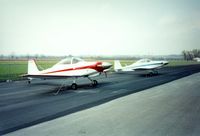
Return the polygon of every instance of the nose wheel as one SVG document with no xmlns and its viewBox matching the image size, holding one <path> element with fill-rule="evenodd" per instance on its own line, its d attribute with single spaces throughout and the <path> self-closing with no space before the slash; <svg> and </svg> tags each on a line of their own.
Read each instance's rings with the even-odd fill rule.
<svg viewBox="0 0 200 136">
<path fill-rule="evenodd" d="M 95 87 L 99 84 L 98 83 L 96 80 L 92 80 L 92 86 Z"/>
<path fill-rule="evenodd" d="M 91 82 L 93 87 L 96 87 L 98 84 L 97 80 L 92 80 L 89 76 L 88 78 Z"/>
</svg>

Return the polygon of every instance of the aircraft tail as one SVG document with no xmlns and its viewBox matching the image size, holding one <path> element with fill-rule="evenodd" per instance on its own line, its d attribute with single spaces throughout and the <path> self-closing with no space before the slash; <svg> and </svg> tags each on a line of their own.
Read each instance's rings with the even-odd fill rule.
<svg viewBox="0 0 200 136">
<path fill-rule="evenodd" d="M 33 60 L 29 60 L 28 63 L 28 74 L 35 74 L 39 72 L 39 71 L 35 62 L 35 60 L 31 59 Z"/>
<path fill-rule="evenodd" d="M 114 63 L 114 71 L 117 72 L 122 70 L 122 66 L 119 60 L 115 60 Z"/>
</svg>

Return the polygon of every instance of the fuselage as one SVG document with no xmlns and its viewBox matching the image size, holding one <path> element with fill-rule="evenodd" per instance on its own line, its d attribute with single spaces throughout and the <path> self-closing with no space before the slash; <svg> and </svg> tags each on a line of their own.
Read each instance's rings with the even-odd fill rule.
<svg viewBox="0 0 200 136">
<path fill-rule="evenodd" d="M 159 61 L 145 60 L 140 60 L 136 62 L 131 65 L 127 66 L 126 68 L 134 70 L 138 70 L 153 69 L 158 69 L 162 67 L 163 67 L 163 66 L 168 64 L 168 61 Z"/>
<path fill-rule="evenodd" d="M 90 76 L 99 73 L 104 72 L 104 70 L 108 69 L 112 66 L 110 63 L 104 62 L 88 62 L 78 58 L 70 57 L 72 58 L 67 58 L 62 60 L 50 68 L 43 70 L 40 71 L 38 70 L 34 60 L 31 60 L 29 61 L 28 70 L 29 68 L 27 76 L 30 77 L 75 77 Z"/>
<path fill-rule="evenodd" d="M 122 67 L 119 61 L 115 61 L 115 70 L 116 72 L 121 71 L 135 71 L 150 70 L 155 70 L 160 68 L 163 67 L 163 66 L 168 64 L 168 61 L 155 61 L 148 59 L 141 59 L 130 65 Z"/>
<path fill-rule="evenodd" d="M 57 65 L 57 64 L 50 68 L 42 71 L 40 71 L 37 73 L 41 75 L 58 76 L 83 76 L 95 74 L 99 72 L 103 72 L 103 67 L 98 67 L 103 63 L 101 62 L 86 62 L 82 61 L 84 62 L 79 62 L 75 64 L 61 64 Z"/>
</svg>

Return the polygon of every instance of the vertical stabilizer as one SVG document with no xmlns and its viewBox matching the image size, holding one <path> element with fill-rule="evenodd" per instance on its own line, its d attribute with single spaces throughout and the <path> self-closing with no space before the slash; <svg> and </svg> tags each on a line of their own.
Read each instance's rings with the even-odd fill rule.
<svg viewBox="0 0 200 136">
<path fill-rule="evenodd" d="M 37 74 L 39 71 L 35 62 L 35 60 L 29 60 L 28 63 L 28 74 Z"/>
<path fill-rule="evenodd" d="M 119 60 L 115 60 L 114 63 L 114 71 L 116 71 L 117 72 L 122 70 L 122 68 L 121 64 Z"/>
</svg>

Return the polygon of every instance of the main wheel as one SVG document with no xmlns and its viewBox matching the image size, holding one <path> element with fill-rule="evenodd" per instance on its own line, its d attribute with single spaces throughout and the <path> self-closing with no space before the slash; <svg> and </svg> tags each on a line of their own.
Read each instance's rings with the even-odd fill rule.
<svg viewBox="0 0 200 136">
<path fill-rule="evenodd" d="M 77 84 L 75 83 L 74 82 L 71 86 L 71 87 L 73 90 L 77 90 Z"/>
<path fill-rule="evenodd" d="M 157 75 L 158 75 L 158 71 L 155 71 L 154 74 Z"/>
<path fill-rule="evenodd" d="M 150 72 L 149 75 L 151 77 L 155 74 L 152 72 Z"/>
<path fill-rule="evenodd" d="M 93 86 L 97 86 L 98 84 L 99 83 L 95 80 L 93 80 L 92 84 Z"/>
</svg>

